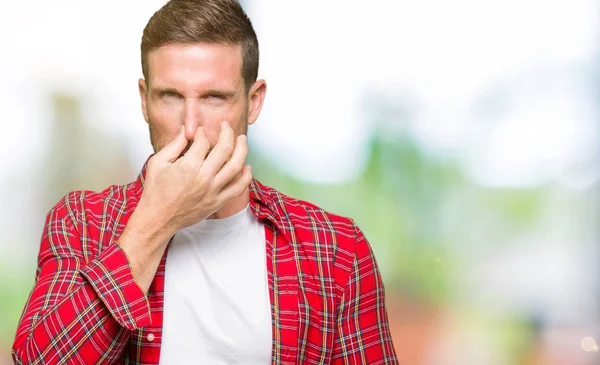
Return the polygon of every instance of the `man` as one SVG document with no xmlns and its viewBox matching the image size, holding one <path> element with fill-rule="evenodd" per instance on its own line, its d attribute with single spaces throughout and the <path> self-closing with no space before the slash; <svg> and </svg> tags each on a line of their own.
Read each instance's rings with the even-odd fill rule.
<svg viewBox="0 0 600 365">
<path fill-rule="evenodd" d="M 17 364 L 123 363 L 128 364 L 301 364 L 397 364 L 389 331 L 382 282 L 371 248 L 358 227 L 349 219 L 330 214 L 311 204 L 292 199 L 254 180 L 245 160 L 247 153 L 246 130 L 258 117 L 266 94 L 266 82 L 258 79 L 258 41 L 249 20 L 236 0 L 172 0 L 154 14 L 144 30 L 141 48 L 144 79 L 138 81 L 143 114 L 149 128 L 155 154 L 150 157 L 136 181 L 124 186 L 112 186 L 102 192 L 77 191 L 69 193 L 49 212 L 42 237 L 36 281 L 21 319 L 13 348 L 13 358 Z"/>
</svg>

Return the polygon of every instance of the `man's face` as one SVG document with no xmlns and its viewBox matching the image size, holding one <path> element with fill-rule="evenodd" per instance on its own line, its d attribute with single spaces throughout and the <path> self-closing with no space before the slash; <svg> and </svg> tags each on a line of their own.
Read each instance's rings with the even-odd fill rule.
<svg viewBox="0 0 600 365">
<path fill-rule="evenodd" d="M 159 47 L 148 54 L 148 80 L 140 79 L 139 84 L 144 116 L 150 128 L 151 142 L 155 152 L 159 151 L 177 135 L 181 126 L 185 125 L 185 135 L 191 145 L 197 129 L 202 126 L 212 148 L 217 143 L 221 121 L 227 121 L 237 135 L 246 133 L 248 124 L 252 124 L 256 120 L 261 108 L 266 86 L 262 80 L 257 81 L 246 94 L 242 73 L 242 50 L 240 46 L 204 43 L 190 44 L 181 44 L 177 43 Z"/>
</svg>

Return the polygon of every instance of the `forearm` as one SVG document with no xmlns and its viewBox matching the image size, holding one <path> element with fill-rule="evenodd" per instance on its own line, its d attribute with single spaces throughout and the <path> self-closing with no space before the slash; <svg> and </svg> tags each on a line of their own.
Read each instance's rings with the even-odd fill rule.
<svg viewBox="0 0 600 365">
<path fill-rule="evenodd" d="M 117 242 L 127 257 L 131 270 L 134 279 L 144 293 L 147 293 L 156 273 L 168 242 L 174 233 L 174 229 L 170 229 L 163 221 L 156 216 L 151 214 L 151 210 L 144 208 L 143 203 L 140 203 Z"/>
<path fill-rule="evenodd" d="M 41 315 L 37 321 L 31 320 L 22 323 L 13 347 L 13 359 L 16 364 L 34 364 L 85 363 L 92 364 L 105 362 L 112 363 L 120 357 L 128 341 L 131 332 L 118 324 L 109 311 L 96 294 L 89 284 L 83 283 L 73 293 Z"/>
<path fill-rule="evenodd" d="M 144 294 L 134 281 L 124 254 L 118 246 L 112 245 L 105 249 L 99 257 L 80 268 L 79 259 L 67 258 L 46 260 L 27 304 L 19 326 L 13 347 L 13 357 L 16 364 L 59 363 L 112 363 L 120 357 L 127 342 L 132 330 L 150 324 L 149 304 Z"/>
</svg>

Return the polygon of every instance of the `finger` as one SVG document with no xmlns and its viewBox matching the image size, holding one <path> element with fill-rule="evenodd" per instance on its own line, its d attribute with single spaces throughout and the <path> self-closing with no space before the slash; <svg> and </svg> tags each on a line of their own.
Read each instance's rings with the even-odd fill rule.
<svg viewBox="0 0 600 365">
<path fill-rule="evenodd" d="M 220 198 L 225 201 L 229 201 L 243 194 L 251 183 L 253 177 L 252 174 L 251 166 L 247 165 L 243 168 L 242 174 L 239 177 L 232 181 L 224 187 L 219 194 Z"/>
<path fill-rule="evenodd" d="M 196 132 L 194 136 L 194 140 L 192 144 L 187 152 L 183 157 L 184 161 L 189 160 L 194 160 L 191 162 L 196 162 L 200 164 L 204 161 L 207 155 L 210 148 L 210 143 L 208 140 L 202 127 L 199 127 Z"/>
<path fill-rule="evenodd" d="M 240 135 L 236 140 L 235 148 L 230 158 L 216 174 L 214 182 L 218 190 L 220 190 L 233 180 L 235 180 L 243 171 L 248 152 L 247 139 L 245 135 Z"/>
<path fill-rule="evenodd" d="M 187 145 L 187 140 L 184 133 L 184 126 L 182 126 L 179 132 L 176 137 L 172 140 L 155 155 L 159 157 L 164 160 L 172 163 L 178 158 L 183 151 Z"/>
<path fill-rule="evenodd" d="M 214 177 L 225 163 L 230 158 L 235 146 L 234 133 L 228 122 L 221 122 L 221 129 L 218 142 L 208 156 L 202 166 L 203 173 Z"/>
</svg>

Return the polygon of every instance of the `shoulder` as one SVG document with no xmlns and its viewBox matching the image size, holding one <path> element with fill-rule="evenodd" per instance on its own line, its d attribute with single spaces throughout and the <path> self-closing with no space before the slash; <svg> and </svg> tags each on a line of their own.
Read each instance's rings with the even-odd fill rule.
<svg viewBox="0 0 600 365">
<path fill-rule="evenodd" d="M 262 185 L 261 187 L 265 195 L 268 195 L 272 205 L 277 209 L 279 216 L 290 225 L 296 238 L 302 243 L 307 244 L 311 243 L 323 246 L 332 246 L 334 252 L 344 252 L 351 254 L 354 252 L 356 244 L 360 239 L 360 230 L 352 218 L 333 213 L 311 202 L 295 198 L 287 195 L 273 188 Z"/>
<path fill-rule="evenodd" d="M 51 209 L 48 213 L 48 217 L 62 218 L 67 219 L 75 225 L 81 222 L 84 217 L 89 214 L 103 213 L 112 210 L 122 208 L 123 203 L 130 202 L 134 200 L 130 191 L 133 191 L 135 184 L 131 183 L 126 185 L 111 185 L 102 191 L 80 190 L 71 191 L 62 197 Z"/>
<path fill-rule="evenodd" d="M 132 184 L 120 186 L 113 185 L 100 192 L 85 190 L 72 191 L 62 197 L 48 212 L 42 235 L 38 260 L 41 264 L 48 258 L 57 256 L 82 258 L 87 262 L 101 252 L 123 225 L 121 221 L 132 209 L 128 209 L 128 202 L 134 194 L 127 192 L 136 186 Z"/>
<path fill-rule="evenodd" d="M 290 243 L 299 259 L 298 269 L 302 272 L 308 286 L 309 278 L 317 279 L 319 275 L 323 275 L 334 280 L 336 285 L 330 288 L 339 300 L 343 294 L 343 290 L 353 270 L 358 255 L 368 243 L 352 218 L 334 214 L 313 203 L 291 197 L 272 188 L 264 187 L 263 192 L 274 208 L 278 210 L 278 215 L 285 225 L 284 229 L 289 232 Z M 319 272 L 317 276 L 312 275 Z"/>
</svg>

